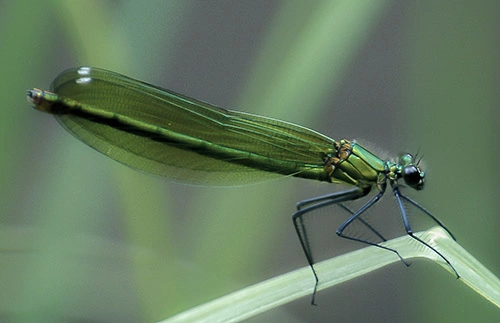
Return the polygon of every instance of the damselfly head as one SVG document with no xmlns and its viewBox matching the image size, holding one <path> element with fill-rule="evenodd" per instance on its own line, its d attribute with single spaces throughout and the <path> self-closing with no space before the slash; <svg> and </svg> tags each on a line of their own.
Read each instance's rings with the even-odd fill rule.
<svg viewBox="0 0 500 323">
<path fill-rule="evenodd" d="M 406 153 L 399 157 L 398 161 L 402 169 L 402 175 L 403 179 L 407 185 L 417 190 L 422 190 L 424 185 L 425 179 L 425 173 L 418 166 L 414 161 L 414 157 L 410 154 Z"/>
</svg>

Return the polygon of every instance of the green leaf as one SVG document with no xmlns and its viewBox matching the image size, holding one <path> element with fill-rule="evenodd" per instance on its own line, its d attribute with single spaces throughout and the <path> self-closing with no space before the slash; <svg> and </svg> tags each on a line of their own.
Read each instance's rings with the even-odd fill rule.
<svg viewBox="0 0 500 323">
<path fill-rule="evenodd" d="M 240 290 L 193 308 L 163 321 L 163 323 L 203 321 L 213 322 L 240 321 L 262 313 L 266 311 L 311 294 L 313 290 L 314 280 L 309 266 L 299 269 Z M 455 268 L 461 276 L 459 280 L 467 285 L 498 307 L 500 307 L 500 280 L 454 240 L 440 227 L 435 227 L 427 231 L 416 233 L 417 237 L 427 242 L 445 256 Z M 371 246 L 336 257 L 319 263 L 315 265 L 319 278 L 318 291 L 328 288 L 371 272 L 400 260 L 392 253 L 377 247 Z M 404 259 L 425 258 L 435 262 L 443 267 L 454 277 L 457 277 L 445 261 L 434 252 L 421 244 L 416 244 L 414 239 L 407 235 L 385 242 L 384 246 L 397 250 Z M 322 296 L 316 296 L 320 303 Z"/>
</svg>

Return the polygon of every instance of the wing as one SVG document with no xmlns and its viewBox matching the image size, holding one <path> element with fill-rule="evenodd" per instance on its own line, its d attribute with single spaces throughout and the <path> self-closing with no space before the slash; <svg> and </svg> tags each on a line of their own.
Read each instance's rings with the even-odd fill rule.
<svg viewBox="0 0 500 323">
<path fill-rule="evenodd" d="M 275 119 L 241 112 L 227 110 L 112 72 L 95 68 L 83 67 L 68 70 L 59 75 L 52 84 L 52 91 L 62 98 L 66 98 L 67 109 L 62 113 L 55 115 L 59 122 L 71 133 L 83 142 L 100 152 L 128 166 L 150 173 L 166 177 L 178 182 L 202 185 L 238 185 L 266 180 L 280 176 L 295 176 L 328 181 L 328 176 L 324 170 L 323 157 L 333 150 L 334 140 L 307 128 Z"/>
</svg>

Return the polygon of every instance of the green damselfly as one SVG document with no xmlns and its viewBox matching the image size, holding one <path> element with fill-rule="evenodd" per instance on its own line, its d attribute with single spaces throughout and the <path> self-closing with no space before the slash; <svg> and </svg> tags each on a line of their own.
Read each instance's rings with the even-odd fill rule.
<svg viewBox="0 0 500 323">
<path fill-rule="evenodd" d="M 200 185 L 236 185 L 261 181 L 280 176 L 291 176 L 333 183 L 351 184 L 351 189 L 302 201 L 297 204 L 297 210 L 293 215 L 293 222 L 302 247 L 316 280 L 313 295 L 313 300 L 319 280 L 316 271 L 303 217 L 316 209 L 336 204 L 348 212 L 349 217 L 335 232 L 341 237 L 379 247 L 395 253 L 403 263 L 408 264 L 397 251 L 374 242 L 345 233 L 345 229 L 356 220 L 383 241 L 387 240 L 378 231 L 362 219 L 361 215 L 383 197 L 388 182 L 397 202 L 406 231 L 410 236 L 436 253 L 458 274 L 451 264 L 439 251 L 414 235 L 409 222 L 404 202 L 413 205 L 452 235 L 442 222 L 413 200 L 401 194 L 399 180 L 415 190 L 424 189 L 425 176 L 414 156 L 406 153 L 393 160 L 382 160 L 353 140 L 342 139 L 338 141 L 302 126 L 275 119 L 242 112 L 227 110 L 106 70 L 88 67 L 81 67 L 65 71 L 53 81 L 50 92 L 34 89 L 27 92 L 28 99 L 36 109 L 53 114 L 62 126 L 80 140 L 100 152 L 132 168 L 169 178 L 174 181 Z M 342 203 L 367 196 L 374 186 L 378 192 L 357 210 L 351 210 Z"/>
</svg>

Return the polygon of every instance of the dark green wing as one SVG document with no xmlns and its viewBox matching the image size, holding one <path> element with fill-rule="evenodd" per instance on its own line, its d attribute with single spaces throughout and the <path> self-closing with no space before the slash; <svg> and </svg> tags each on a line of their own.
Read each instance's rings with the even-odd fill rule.
<svg viewBox="0 0 500 323">
<path fill-rule="evenodd" d="M 112 72 L 96 68 L 82 67 L 65 71 L 56 78 L 52 85 L 52 91 L 62 98 L 68 98 L 69 107 L 63 114 L 55 114 L 58 121 L 71 133 L 85 143 L 104 154 L 126 165 L 147 172 L 167 177 L 178 182 L 202 185 L 235 185 L 261 181 L 281 175 L 302 177 L 320 180 L 329 180 L 323 168 L 323 155 L 332 151 L 334 140 L 304 127 L 275 119 L 224 109 Z"/>
</svg>

